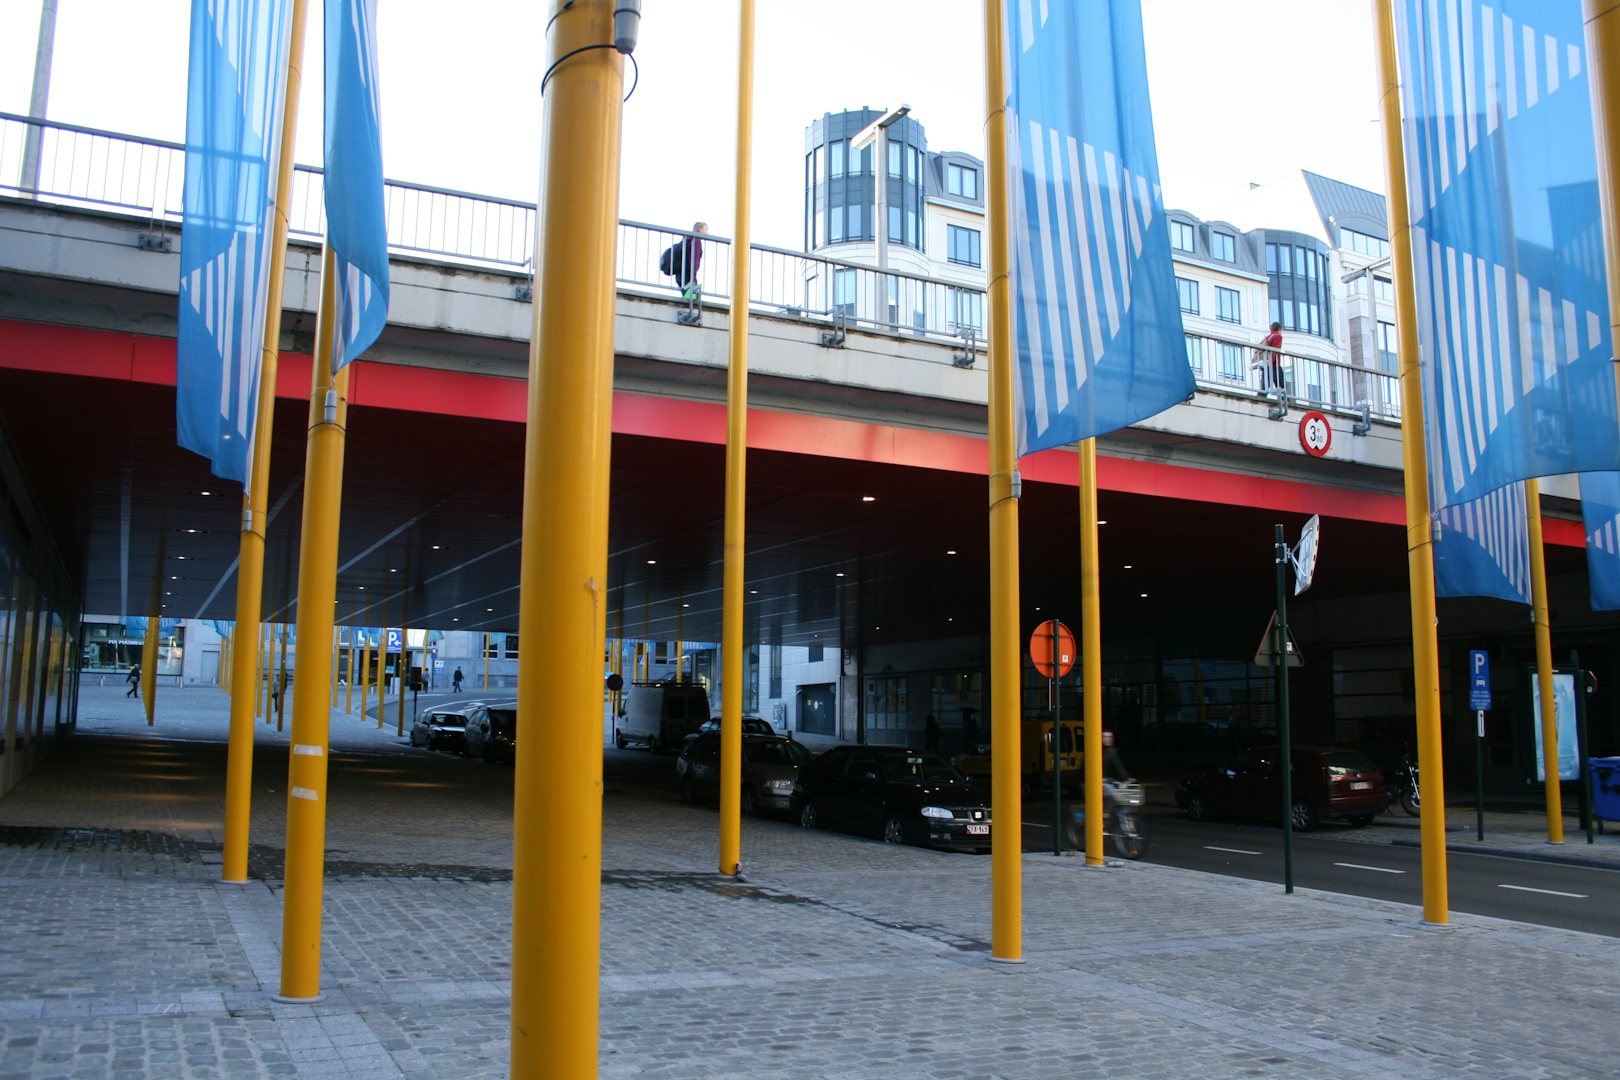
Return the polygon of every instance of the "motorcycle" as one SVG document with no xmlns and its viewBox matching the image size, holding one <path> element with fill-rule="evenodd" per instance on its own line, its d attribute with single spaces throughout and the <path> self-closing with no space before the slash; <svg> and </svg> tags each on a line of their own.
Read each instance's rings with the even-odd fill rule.
<svg viewBox="0 0 1620 1080">
<path fill-rule="evenodd" d="M 1143 830 L 1141 809 L 1146 797 L 1141 785 L 1130 779 L 1119 781 L 1105 779 L 1103 792 L 1104 814 L 1104 837 L 1111 840 L 1115 850 L 1122 857 L 1135 860 L 1143 857 L 1148 847 L 1148 840 Z M 1083 801 L 1068 806 L 1066 835 L 1069 846 L 1079 850 L 1085 849 L 1085 805 Z"/>
<path fill-rule="evenodd" d="M 1386 778 L 1386 786 L 1389 796 L 1391 808 L 1398 803 L 1406 814 L 1413 817 L 1420 816 L 1421 805 L 1418 768 L 1417 764 L 1408 756 L 1403 759 L 1401 764 L 1390 771 Z"/>
</svg>

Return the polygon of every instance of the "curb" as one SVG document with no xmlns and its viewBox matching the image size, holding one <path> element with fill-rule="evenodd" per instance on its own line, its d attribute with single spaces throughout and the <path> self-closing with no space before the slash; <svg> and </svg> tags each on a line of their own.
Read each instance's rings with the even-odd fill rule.
<svg viewBox="0 0 1620 1080">
<path fill-rule="evenodd" d="M 1522 848 L 1501 848 L 1478 844 L 1463 844 L 1453 843 L 1448 840 L 1446 847 L 1448 851 L 1456 851 L 1471 854 L 1487 855 L 1541 862 L 1620 871 L 1620 863 L 1613 859 L 1593 858 L 1577 855 L 1546 852 Z M 1389 841 L 1390 845 L 1417 848 L 1422 846 L 1420 839 L 1397 838 Z"/>
</svg>

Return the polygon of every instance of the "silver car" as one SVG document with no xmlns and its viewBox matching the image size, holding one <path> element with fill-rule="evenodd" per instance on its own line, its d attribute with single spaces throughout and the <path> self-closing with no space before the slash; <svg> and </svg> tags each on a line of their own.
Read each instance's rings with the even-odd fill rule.
<svg viewBox="0 0 1620 1080">
<path fill-rule="evenodd" d="M 814 755 L 800 743 L 780 736 L 744 733 L 742 743 L 742 779 L 741 808 L 743 814 L 784 813 L 791 811 L 794 784 L 800 767 L 810 762 Z M 720 752 L 720 731 L 703 732 L 689 743 L 676 761 L 682 800 L 691 803 L 717 801 L 719 792 Z"/>
</svg>

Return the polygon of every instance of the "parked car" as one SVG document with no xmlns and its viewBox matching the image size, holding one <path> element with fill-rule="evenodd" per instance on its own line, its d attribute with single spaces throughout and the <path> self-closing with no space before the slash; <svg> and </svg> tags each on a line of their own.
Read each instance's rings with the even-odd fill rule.
<svg viewBox="0 0 1620 1080">
<path fill-rule="evenodd" d="M 505 762 L 515 764 L 516 701 L 481 706 L 481 714 L 471 720 L 467 726 L 464 737 L 465 747 L 463 752 L 469 756 L 478 757 L 489 763 Z"/>
<path fill-rule="evenodd" d="M 800 823 L 807 827 L 833 826 L 871 832 L 890 843 L 916 843 L 945 848 L 989 851 L 991 842 L 991 811 L 978 799 L 965 777 L 937 754 L 899 747 L 843 745 L 828 750 L 801 771 L 794 796 Z"/>
<path fill-rule="evenodd" d="M 780 734 L 769 723 L 761 718 L 752 716 L 742 716 L 742 730 L 745 735 L 753 735 L 776 736 Z M 720 730 L 720 718 L 716 717 L 705 721 L 693 732 L 687 735 L 684 740 L 684 746 L 690 746 L 699 735 L 712 732 L 717 734 Z"/>
<path fill-rule="evenodd" d="M 742 743 L 742 780 L 741 811 L 746 815 L 770 812 L 789 813 L 793 805 L 793 790 L 801 768 L 813 760 L 814 755 L 800 743 L 774 734 L 758 734 L 745 727 Z M 720 770 L 720 733 L 718 729 L 698 734 L 689 742 L 675 763 L 683 801 L 693 803 L 718 799 Z"/>
<path fill-rule="evenodd" d="M 464 751 L 466 726 L 484 709 L 479 703 L 459 703 L 454 706 L 428 709 L 418 714 L 413 723 L 410 735 L 411 745 L 430 749 Z"/>
<path fill-rule="evenodd" d="M 1292 746 L 1292 824 L 1296 829 L 1309 830 L 1325 819 L 1346 819 L 1357 825 L 1367 826 L 1389 804 L 1383 776 L 1369 758 L 1356 749 L 1322 746 Z M 1269 818 L 1274 820 L 1281 817 L 1282 781 L 1280 746 L 1256 746 L 1228 765 L 1183 779 L 1176 790 L 1176 801 L 1195 820 L 1202 821 L 1218 816 Z"/>
</svg>

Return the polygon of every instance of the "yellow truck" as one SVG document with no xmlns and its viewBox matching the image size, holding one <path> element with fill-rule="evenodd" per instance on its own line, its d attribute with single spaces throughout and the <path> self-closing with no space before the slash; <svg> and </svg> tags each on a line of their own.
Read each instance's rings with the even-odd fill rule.
<svg viewBox="0 0 1620 1080">
<path fill-rule="evenodd" d="M 1049 719 L 1028 719 L 1020 725 L 1020 791 L 1027 796 L 1042 788 L 1050 790 L 1052 773 L 1051 748 L 1053 721 Z M 1083 722 L 1076 720 L 1062 720 L 1059 738 L 1058 756 L 1062 782 L 1065 787 L 1078 788 L 1083 784 Z M 977 745 L 952 758 L 951 763 L 973 783 L 988 788 L 991 780 L 990 736 L 984 731 Z"/>
</svg>

